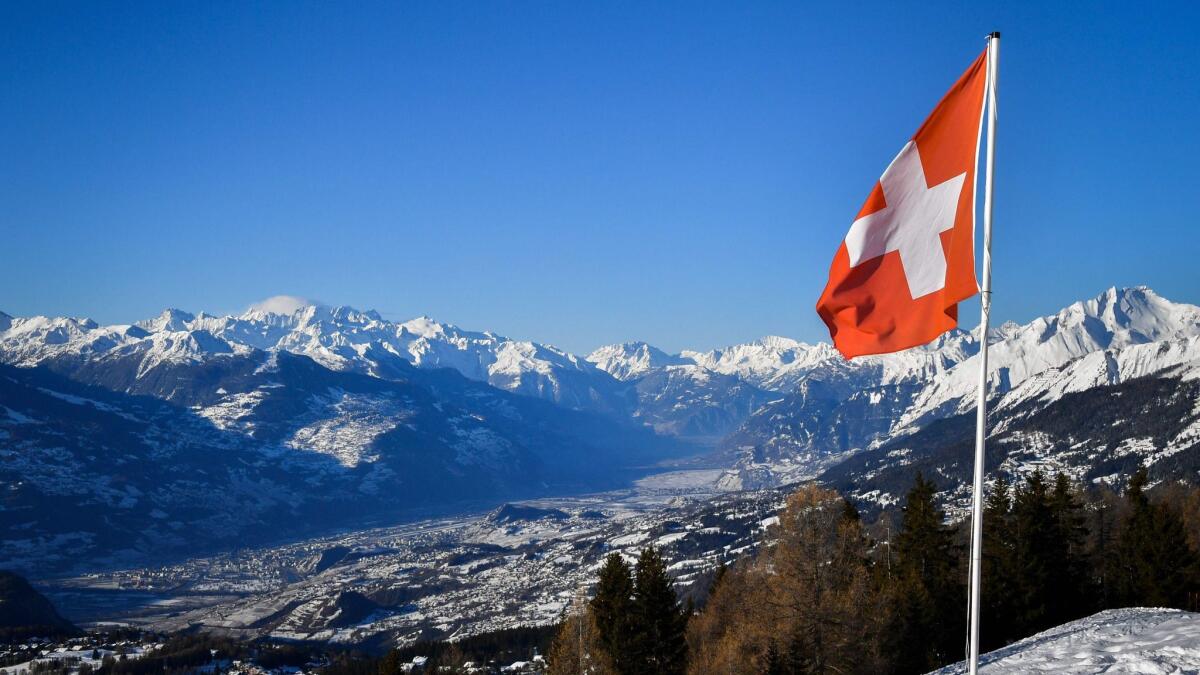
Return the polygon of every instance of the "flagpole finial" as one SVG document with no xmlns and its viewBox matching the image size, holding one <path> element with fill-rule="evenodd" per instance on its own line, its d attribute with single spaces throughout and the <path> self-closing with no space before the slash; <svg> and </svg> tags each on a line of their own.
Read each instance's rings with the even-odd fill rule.
<svg viewBox="0 0 1200 675">
<path fill-rule="evenodd" d="M 995 31 L 991 33 L 990 33 L 988 37 L 990 38 L 999 39 L 1000 37 L 1000 33 L 999 31 Z"/>
</svg>

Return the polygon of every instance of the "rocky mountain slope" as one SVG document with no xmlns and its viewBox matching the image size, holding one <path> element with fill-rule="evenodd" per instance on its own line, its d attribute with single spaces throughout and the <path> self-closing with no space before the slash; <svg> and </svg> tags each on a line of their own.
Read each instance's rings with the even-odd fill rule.
<svg viewBox="0 0 1200 675">
<path fill-rule="evenodd" d="M 152 556 L 190 554 L 210 548 L 305 534 L 413 511 L 522 495 L 602 489 L 627 480 L 634 468 L 682 451 L 667 439 L 594 413 L 567 410 L 543 400 L 510 394 L 444 369 L 396 371 L 391 379 L 330 370 L 302 355 L 252 350 L 191 362 L 160 363 L 152 377 L 137 378 L 138 354 L 73 364 L 72 380 L 47 368 L 0 367 L 0 480 L 5 500 L 0 513 L 0 558 L 18 568 L 58 569 L 126 564 Z M 165 399 L 141 393 L 170 392 Z"/>
<path fill-rule="evenodd" d="M 1152 482 L 1170 479 L 1194 480 L 1200 470 L 1200 379 L 1195 369 L 1170 368 L 1152 376 L 1065 393 L 1059 397 L 1030 398 L 1010 405 L 1002 398 L 990 420 L 986 467 L 990 480 L 1005 474 L 1012 483 L 1039 469 L 1049 474 L 1061 471 L 1083 484 L 1107 483 L 1119 488 L 1141 463 L 1148 467 Z M 971 412 L 940 420 L 852 456 L 822 473 L 819 479 L 865 503 L 881 505 L 900 503 L 918 470 L 948 493 L 949 509 L 963 513 L 967 508 L 973 464 L 975 417 Z"/>
<path fill-rule="evenodd" d="M 72 635 L 78 633 L 78 629 L 60 615 L 51 602 L 31 586 L 26 579 L 10 571 L 0 570 L 0 637 L 7 642 L 16 642 L 37 636 L 42 637 Z"/>
</svg>

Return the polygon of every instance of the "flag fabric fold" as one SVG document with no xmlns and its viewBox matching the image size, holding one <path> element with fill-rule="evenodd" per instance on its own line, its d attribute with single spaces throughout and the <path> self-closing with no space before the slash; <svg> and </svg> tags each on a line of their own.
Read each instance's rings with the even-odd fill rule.
<svg viewBox="0 0 1200 675">
<path fill-rule="evenodd" d="M 975 180 L 986 84 L 987 56 L 986 49 L 957 81 L 880 177 L 854 220 L 830 267 L 829 280 L 816 307 L 836 346 L 845 357 L 893 352 L 924 344 L 957 326 L 957 304 L 978 292 L 974 258 Z"/>
</svg>

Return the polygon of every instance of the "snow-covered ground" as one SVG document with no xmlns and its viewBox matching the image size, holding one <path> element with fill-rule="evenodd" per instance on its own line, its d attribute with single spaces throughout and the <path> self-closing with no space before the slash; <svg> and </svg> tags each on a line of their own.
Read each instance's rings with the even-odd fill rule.
<svg viewBox="0 0 1200 675">
<path fill-rule="evenodd" d="M 1127 608 L 1105 611 L 1043 632 L 982 656 L 980 660 L 980 671 L 983 675 L 1053 673 L 1061 675 L 1077 675 L 1097 673 L 1137 673 L 1146 675 L 1200 673 L 1200 615 L 1172 609 L 1146 608 Z M 964 662 L 935 671 L 934 675 L 955 675 L 967 672 Z"/>
</svg>

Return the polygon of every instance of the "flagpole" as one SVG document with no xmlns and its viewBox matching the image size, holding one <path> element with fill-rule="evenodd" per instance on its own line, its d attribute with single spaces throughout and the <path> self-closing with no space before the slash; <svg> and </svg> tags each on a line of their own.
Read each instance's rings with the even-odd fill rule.
<svg viewBox="0 0 1200 675">
<path fill-rule="evenodd" d="M 986 95 L 988 103 L 986 150 L 986 166 L 984 200 L 984 215 L 983 269 L 981 288 L 980 361 L 972 513 L 972 527 L 970 571 L 969 624 L 969 675 L 977 675 L 978 670 L 983 499 L 985 467 L 986 413 L 988 366 L 988 348 L 987 339 L 991 300 L 991 247 L 994 159 L 997 109 L 996 94 L 1000 33 L 994 32 L 988 36 Z"/>
</svg>

